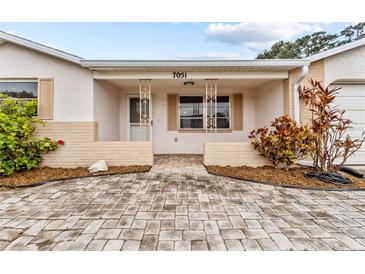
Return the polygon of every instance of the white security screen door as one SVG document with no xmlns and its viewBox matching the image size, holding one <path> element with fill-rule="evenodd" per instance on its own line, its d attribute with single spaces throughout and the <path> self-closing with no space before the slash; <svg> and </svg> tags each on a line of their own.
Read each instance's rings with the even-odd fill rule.
<svg viewBox="0 0 365 274">
<path fill-rule="evenodd" d="M 141 114 L 140 116 L 141 106 L 140 107 L 141 102 L 140 97 L 136 96 L 130 96 L 128 101 L 129 115 L 128 114 L 129 141 L 151 141 L 152 135 L 152 127 L 151 123 L 152 119 L 152 103 L 148 101 L 146 110 L 149 118 L 149 122 L 141 124 Z"/>
</svg>

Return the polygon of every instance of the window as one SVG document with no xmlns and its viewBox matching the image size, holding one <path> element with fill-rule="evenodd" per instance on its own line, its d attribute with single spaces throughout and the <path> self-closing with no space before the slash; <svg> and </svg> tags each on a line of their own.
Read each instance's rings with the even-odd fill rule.
<svg viewBox="0 0 365 274">
<path fill-rule="evenodd" d="M 38 95 L 38 82 L 36 81 L 1 81 L 0 79 L 0 94 L 5 94 L 9 96 L 10 97 L 24 100 L 37 99 Z"/>
<path fill-rule="evenodd" d="M 180 116 L 180 129 L 205 129 L 206 125 L 205 121 L 208 115 L 210 116 L 212 110 L 205 108 L 205 98 L 202 96 L 180 96 L 179 106 Z M 230 96 L 217 96 L 217 129 L 231 129 L 231 119 Z"/>
<path fill-rule="evenodd" d="M 217 128 L 225 129 L 229 129 L 230 127 L 230 105 L 229 96 L 217 96 Z"/>
<path fill-rule="evenodd" d="M 130 107 L 130 121 L 128 121 L 132 124 L 139 124 L 140 122 L 140 99 L 138 98 L 130 98 L 129 109 Z M 147 110 L 146 110 L 148 117 L 149 115 L 149 104 L 147 104 Z"/>
<path fill-rule="evenodd" d="M 180 114 L 180 128 L 185 129 L 202 129 L 204 128 L 203 101 L 203 96 L 180 96 L 180 102 L 179 106 Z"/>
</svg>

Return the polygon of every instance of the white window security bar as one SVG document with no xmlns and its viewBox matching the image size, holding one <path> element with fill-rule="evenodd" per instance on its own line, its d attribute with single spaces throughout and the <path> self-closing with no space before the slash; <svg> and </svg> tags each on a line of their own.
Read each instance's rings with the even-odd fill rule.
<svg viewBox="0 0 365 274">
<path fill-rule="evenodd" d="M 140 102 L 139 106 L 140 110 L 139 115 L 140 113 L 140 134 L 146 130 L 150 131 L 149 130 L 150 124 L 150 115 L 149 110 L 151 95 L 151 80 L 149 79 L 140 79 L 139 82 L 139 96 Z"/>
<path fill-rule="evenodd" d="M 217 133 L 217 80 L 215 79 L 206 79 L 206 117 L 207 115 L 206 124 L 206 133 Z"/>
</svg>

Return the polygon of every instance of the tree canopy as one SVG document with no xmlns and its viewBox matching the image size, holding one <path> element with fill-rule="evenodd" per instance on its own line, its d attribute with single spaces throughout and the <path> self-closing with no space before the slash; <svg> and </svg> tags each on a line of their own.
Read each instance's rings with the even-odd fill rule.
<svg viewBox="0 0 365 274">
<path fill-rule="evenodd" d="M 355 25 L 351 25 L 345 28 L 337 34 L 329 34 L 324 31 L 315 32 L 309 35 L 306 35 L 293 41 L 280 41 L 271 46 L 271 48 L 265 50 L 256 57 L 258 59 L 297 59 L 306 57 L 338 46 L 352 42 L 365 37 L 365 22 L 362 22 Z"/>
</svg>

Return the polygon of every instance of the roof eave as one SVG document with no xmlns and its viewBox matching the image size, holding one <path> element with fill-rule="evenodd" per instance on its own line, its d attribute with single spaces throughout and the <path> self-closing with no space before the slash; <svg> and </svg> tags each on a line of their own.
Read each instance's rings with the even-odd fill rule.
<svg viewBox="0 0 365 274">
<path fill-rule="evenodd" d="M 74 63 L 80 65 L 80 60 L 82 60 L 82 58 L 62 51 L 43 45 L 17 36 L 0 31 L 0 38 L 8 42 L 18 45 L 23 46 L 48 55 Z"/>
<path fill-rule="evenodd" d="M 332 49 L 327 50 L 320 53 L 315 54 L 306 58 L 313 62 L 332 56 L 333 56 L 352 49 L 365 45 L 365 38 L 363 38 L 356 41 L 336 47 Z"/>
<path fill-rule="evenodd" d="M 299 67 L 306 66 L 310 64 L 310 60 L 304 59 L 291 59 L 287 60 L 267 59 L 257 59 L 255 60 L 81 60 L 81 66 L 90 68 L 91 69 L 104 69 L 111 68 L 109 69 L 124 68 L 138 68 L 161 67 L 196 67 L 194 66 L 203 67 L 274 67 Z"/>
</svg>

